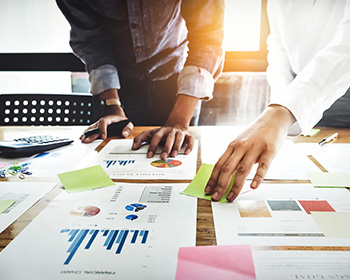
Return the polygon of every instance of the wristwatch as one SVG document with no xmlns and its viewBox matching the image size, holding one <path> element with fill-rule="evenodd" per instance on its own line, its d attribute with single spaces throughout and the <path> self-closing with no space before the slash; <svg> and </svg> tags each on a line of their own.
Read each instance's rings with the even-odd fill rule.
<svg viewBox="0 0 350 280">
<path fill-rule="evenodd" d="M 111 98 L 103 100 L 106 106 L 116 105 L 121 106 L 122 106 L 122 105 L 119 99 L 115 98 Z"/>
</svg>

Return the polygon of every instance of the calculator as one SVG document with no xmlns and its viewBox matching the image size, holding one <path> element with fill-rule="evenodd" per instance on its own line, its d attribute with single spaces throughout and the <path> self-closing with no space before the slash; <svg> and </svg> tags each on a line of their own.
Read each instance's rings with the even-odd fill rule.
<svg viewBox="0 0 350 280">
<path fill-rule="evenodd" d="M 75 141 L 68 138 L 66 138 L 47 135 L 40 135 L 38 136 L 33 136 L 15 139 L 7 141 L 0 141 L 0 157 L 14 158 L 17 157 L 25 157 L 56 148 L 70 144 Z"/>
</svg>

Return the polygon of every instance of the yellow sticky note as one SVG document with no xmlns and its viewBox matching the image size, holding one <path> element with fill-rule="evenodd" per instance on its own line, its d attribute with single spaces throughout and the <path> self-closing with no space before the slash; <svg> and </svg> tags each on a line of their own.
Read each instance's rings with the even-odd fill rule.
<svg viewBox="0 0 350 280">
<path fill-rule="evenodd" d="M 100 165 L 95 166 L 77 170 L 58 174 L 59 179 L 64 187 L 69 193 L 73 193 L 109 186 L 113 186 L 114 183 Z"/>
</svg>

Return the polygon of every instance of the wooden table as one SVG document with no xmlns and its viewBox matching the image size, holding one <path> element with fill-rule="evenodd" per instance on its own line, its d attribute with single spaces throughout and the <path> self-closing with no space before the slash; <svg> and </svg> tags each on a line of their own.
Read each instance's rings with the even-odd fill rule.
<svg viewBox="0 0 350 280">
<path fill-rule="evenodd" d="M 0 235 L 0 251 L 6 247 L 48 204 L 63 190 L 55 187 L 35 205 L 13 223 L 4 231 Z M 65 135 L 69 135 L 70 138 L 78 140 L 80 134 L 86 127 L 77 126 L 73 127 L 12 127 L 0 127 L 0 140 L 9 139 L 34 135 L 43 134 L 58 136 Z M 197 234 L 196 245 L 216 245 L 216 240 L 210 201 L 198 199 L 197 218 Z M 337 143 L 350 143 L 350 129 L 321 128 L 321 131 L 316 135 L 312 137 L 306 137 L 300 136 L 292 138 L 295 143 L 306 142 L 318 142 L 326 136 L 335 132 L 339 132 Z M 232 127 L 218 127 L 202 126 L 200 127 L 191 127 L 190 131 L 196 138 L 200 140 L 204 132 L 215 137 L 224 137 L 226 131 Z M 151 127 L 136 127 L 133 131 L 129 138 L 133 138 L 141 132 Z M 5 178 L 0 181 L 8 181 L 19 180 L 14 178 Z M 197 162 L 197 168 L 201 165 L 200 151 Z M 27 178 L 31 181 L 43 181 L 39 178 Z M 101 149 L 108 142 L 104 142 L 96 148 Z M 273 183 L 283 183 L 283 181 L 273 181 Z M 145 182 L 135 180 L 132 182 Z M 179 182 L 190 182 L 188 181 L 176 181 Z M 300 183 L 300 181 L 295 181 L 294 183 Z M 163 181 L 156 181 L 161 183 Z"/>
</svg>

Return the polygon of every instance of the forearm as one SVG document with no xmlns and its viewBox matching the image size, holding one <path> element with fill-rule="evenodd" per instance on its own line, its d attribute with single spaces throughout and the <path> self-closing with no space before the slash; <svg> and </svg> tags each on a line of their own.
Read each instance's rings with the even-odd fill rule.
<svg viewBox="0 0 350 280">
<path fill-rule="evenodd" d="M 192 117 L 194 111 L 198 102 L 198 98 L 193 97 L 188 95 L 179 94 L 172 110 L 164 126 L 168 126 L 180 128 L 182 130 L 187 130 Z"/>
<path fill-rule="evenodd" d="M 258 128 L 271 127 L 276 127 L 280 129 L 283 129 L 286 133 L 287 135 L 288 130 L 296 120 L 296 119 L 293 114 L 289 111 L 289 109 L 285 107 L 280 105 L 272 104 L 267 107 L 264 111 L 254 123 L 253 126 L 257 126 Z"/>
</svg>

